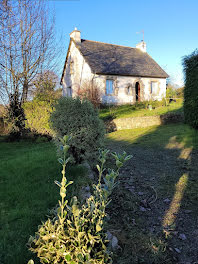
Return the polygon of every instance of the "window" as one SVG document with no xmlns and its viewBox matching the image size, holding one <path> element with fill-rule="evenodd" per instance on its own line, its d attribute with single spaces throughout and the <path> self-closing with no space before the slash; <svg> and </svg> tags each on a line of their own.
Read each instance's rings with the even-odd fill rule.
<svg viewBox="0 0 198 264">
<path fill-rule="evenodd" d="M 155 94 L 157 92 L 158 86 L 158 82 L 152 81 L 151 84 L 151 94 Z"/>
<path fill-rule="evenodd" d="M 106 94 L 108 95 L 112 95 L 114 91 L 113 88 L 113 80 L 106 80 Z"/>
<path fill-rule="evenodd" d="M 128 95 L 132 95 L 132 89 L 131 85 L 128 85 L 126 89 L 126 94 Z"/>
<path fill-rule="evenodd" d="M 67 92 L 67 96 L 72 97 L 72 91 L 71 87 L 68 87 Z"/>
</svg>

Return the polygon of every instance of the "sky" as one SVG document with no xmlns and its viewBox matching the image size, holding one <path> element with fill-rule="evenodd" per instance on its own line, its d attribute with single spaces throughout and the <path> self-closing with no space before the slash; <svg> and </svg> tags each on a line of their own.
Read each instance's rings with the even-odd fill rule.
<svg viewBox="0 0 198 264">
<path fill-rule="evenodd" d="M 182 60 L 183 56 L 188 55 L 194 51 L 198 46 L 198 0 L 108 0 L 48 0 L 50 8 L 55 11 L 57 38 L 62 37 L 62 43 L 64 47 L 62 65 L 64 61 L 69 42 L 69 33 L 73 31 L 76 26 L 81 32 L 81 38 L 126 46 L 135 47 L 137 43 L 142 40 L 142 33 L 136 33 L 144 30 L 144 39 L 147 45 L 147 52 L 169 75 L 172 82 L 180 86 L 183 86 L 183 73 Z"/>
</svg>

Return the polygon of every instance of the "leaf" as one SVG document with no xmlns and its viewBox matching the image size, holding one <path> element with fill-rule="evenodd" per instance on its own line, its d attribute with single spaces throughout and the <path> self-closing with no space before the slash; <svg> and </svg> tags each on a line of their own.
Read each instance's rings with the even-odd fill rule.
<svg viewBox="0 0 198 264">
<path fill-rule="evenodd" d="M 64 135 L 63 139 L 65 143 L 66 143 L 69 137 L 70 136 Z"/>
<path fill-rule="evenodd" d="M 28 261 L 28 264 L 34 264 L 34 261 L 32 259 Z"/>
<path fill-rule="evenodd" d="M 124 164 L 118 160 L 116 160 L 116 165 L 118 168 L 122 166 Z"/>
<path fill-rule="evenodd" d="M 62 186 L 60 182 L 55 180 L 54 183 L 60 187 L 61 189 Z"/>
<path fill-rule="evenodd" d="M 130 159 L 134 156 L 131 155 L 127 155 L 129 156 L 125 157 L 125 161 L 131 160 Z"/>
<path fill-rule="evenodd" d="M 66 154 L 70 146 L 68 145 L 64 145 L 63 148 L 64 153 Z"/>
<path fill-rule="evenodd" d="M 67 158 L 65 163 L 67 164 L 71 159 L 70 157 L 68 158 Z"/>
<path fill-rule="evenodd" d="M 67 187 L 72 184 L 73 184 L 73 181 L 70 181 L 67 185 L 66 183 L 66 187 Z"/>
<path fill-rule="evenodd" d="M 96 226 L 96 232 L 100 232 L 102 229 L 102 228 L 98 223 Z"/>
<path fill-rule="evenodd" d="M 68 253 L 66 256 L 65 254 L 65 259 L 68 261 L 72 260 L 71 259 L 71 257 Z"/>
<path fill-rule="evenodd" d="M 96 165 L 97 168 L 100 173 L 100 169 L 101 170 L 99 165 Z"/>
<path fill-rule="evenodd" d="M 58 161 L 62 166 L 64 163 L 63 159 L 59 158 L 58 157 Z"/>
</svg>

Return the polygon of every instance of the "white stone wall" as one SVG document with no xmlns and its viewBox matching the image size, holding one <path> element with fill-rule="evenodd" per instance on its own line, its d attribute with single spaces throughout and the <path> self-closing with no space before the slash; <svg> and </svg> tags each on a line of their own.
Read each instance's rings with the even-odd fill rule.
<svg viewBox="0 0 198 264">
<path fill-rule="evenodd" d="M 89 66 L 86 62 L 80 52 L 72 41 L 71 43 L 70 50 L 68 56 L 67 63 L 65 69 L 64 76 L 62 81 L 63 91 L 63 96 L 70 96 L 69 86 L 70 87 L 72 88 L 72 96 L 74 96 L 75 97 L 79 88 L 83 82 L 85 80 L 89 81 L 92 79 L 93 75 Z M 71 63 L 72 61 L 72 65 L 71 67 Z"/>
<path fill-rule="evenodd" d="M 140 99 L 141 101 L 150 100 L 160 100 L 166 96 L 166 79 L 158 78 L 151 78 L 120 76 L 110 76 L 112 75 L 107 76 L 103 75 L 104 76 L 98 76 L 96 75 L 94 79 L 94 80 L 98 87 L 101 87 L 101 91 L 102 101 L 104 103 L 112 104 L 116 104 L 135 103 L 136 101 L 136 97 L 135 86 L 136 82 L 140 82 Z M 114 81 L 114 95 L 106 95 L 105 93 L 106 79 L 113 79 Z M 157 82 L 157 90 L 155 91 L 151 94 L 151 82 Z M 130 87 L 129 94 L 128 93 L 128 87 Z"/>
<path fill-rule="evenodd" d="M 62 82 L 63 88 L 63 96 L 71 96 L 75 97 L 80 86 L 84 83 L 93 82 L 100 90 L 102 101 L 102 103 L 113 104 L 121 104 L 130 103 L 132 104 L 136 102 L 135 84 L 138 82 L 140 83 L 140 101 L 151 100 L 161 100 L 166 94 L 166 78 L 154 78 L 136 77 L 120 76 L 116 76 L 96 75 L 92 73 L 90 68 L 83 57 L 80 52 L 72 41 L 70 51 L 68 55 L 68 59 L 64 74 L 64 77 Z M 114 95 L 106 95 L 106 79 L 114 79 Z M 151 82 L 157 82 L 157 89 L 151 95 Z M 71 95 L 69 87 L 72 87 L 72 93 Z M 129 93 L 127 89 L 130 86 Z M 70 66 L 72 61 L 72 67 Z"/>
</svg>

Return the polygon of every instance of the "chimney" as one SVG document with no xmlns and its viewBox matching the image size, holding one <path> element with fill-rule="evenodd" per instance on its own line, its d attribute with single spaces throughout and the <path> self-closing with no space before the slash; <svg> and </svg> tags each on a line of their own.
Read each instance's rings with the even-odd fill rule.
<svg viewBox="0 0 198 264">
<path fill-rule="evenodd" d="M 81 43 L 81 32 L 78 30 L 77 30 L 76 26 L 75 28 L 70 34 L 70 38 L 74 40 L 77 44 L 80 43 Z"/>
<path fill-rule="evenodd" d="M 140 49 L 142 52 L 146 52 L 146 43 L 143 41 L 142 41 L 136 45 L 136 48 Z"/>
</svg>

